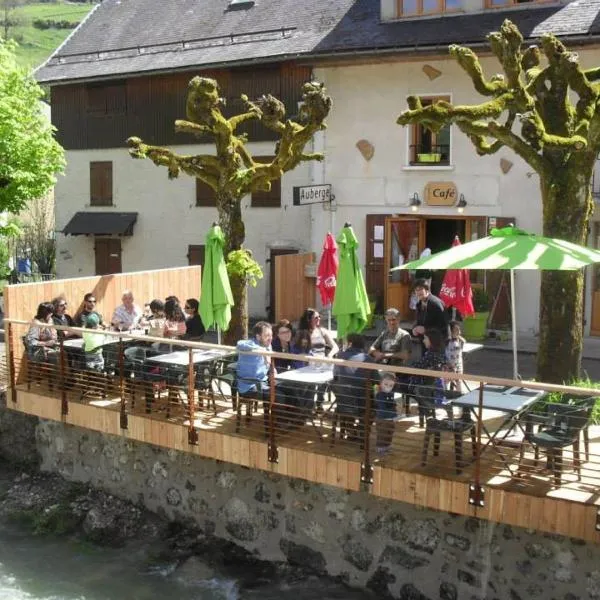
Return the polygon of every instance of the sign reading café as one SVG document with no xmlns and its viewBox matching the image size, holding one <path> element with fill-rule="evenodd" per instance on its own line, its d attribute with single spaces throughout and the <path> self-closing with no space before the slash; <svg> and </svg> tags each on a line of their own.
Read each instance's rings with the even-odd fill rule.
<svg viewBox="0 0 600 600">
<path fill-rule="evenodd" d="M 430 182 L 425 186 L 424 195 L 424 203 L 431 206 L 452 206 L 456 203 L 458 196 L 457 188 L 454 182 Z"/>
</svg>

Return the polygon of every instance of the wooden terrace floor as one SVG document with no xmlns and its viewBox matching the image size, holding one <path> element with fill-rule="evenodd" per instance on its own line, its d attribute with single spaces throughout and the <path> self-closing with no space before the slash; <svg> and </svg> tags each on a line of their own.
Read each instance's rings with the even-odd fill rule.
<svg viewBox="0 0 600 600">
<path fill-rule="evenodd" d="M 326 417 L 285 432 L 277 431 L 278 463 L 269 462 L 262 410 L 252 414 L 248 423 L 243 419 L 240 431 L 236 434 L 236 417 L 229 398 L 216 396 L 216 412 L 206 407 L 196 410 L 195 429 L 198 434 L 198 445 L 188 443 L 189 422 L 184 415 L 186 408 L 182 402 L 171 410 L 168 418 L 164 409 L 148 415 L 142 399 L 129 411 L 127 430 L 120 427 L 120 398 L 112 392 L 103 399 L 98 395 L 80 398 L 80 391 L 68 392 L 68 415 L 61 415 L 61 399 L 58 392 L 38 383 L 30 387 L 18 384 L 14 395 L 8 394 L 8 407 L 18 411 L 98 431 L 242 465 L 356 491 L 361 489 L 378 496 L 444 511 L 600 542 L 600 534 L 595 526 L 600 505 L 600 427 L 590 427 L 590 461 L 582 464 L 582 479 L 578 482 L 572 469 L 572 455 L 566 451 L 562 485 L 553 488 L 551 474 L 544 469 L 544 459 L 535 468 L 532 452 L 527 452 L 517 475 L 518 446 L 502 450 L 513 475 L 492 447 L 482 454 L 478 479 L 484 490 L 484 506 L 477 507 L 469 503 L 469 491 L 477 476 L 477 465 L 471 461 L 459 475 L 455 471 L 453 438 L 443 434 L 439 457 L 433 457 L 430 449 L 427 466 L 420 465 L 424 433 L 418 426 L 418 416 L 405 417 L 396 422 L 393 445 L 390 453 L 381 458 L 373 453 L 373 482 L 369 486 L 361 485 L 361 464 L 365 454 L 357 442 L 336 439 L 335 444 L 331 442 L 331 418 Z M 490 426 L 499 415 L 490 412 L 483 417 Z M 469 456 L 470 444 L 466 439 L 464 445 L 465 456 Z M 371 432 L 371 448 L 375 449 L 375 433 Z"/>
</svg>

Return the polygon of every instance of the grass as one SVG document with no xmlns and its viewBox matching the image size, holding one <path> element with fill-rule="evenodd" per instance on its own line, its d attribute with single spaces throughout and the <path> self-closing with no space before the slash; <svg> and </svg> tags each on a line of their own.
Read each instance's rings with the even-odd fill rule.
<svg viewBox="0 0 600 600">
<path fill-rule="evenodd" d="M 33 2 L 17 8 L 12 15 L 18 19 L 19 24 L 9 30 L 9 37 L 15 39 L 19 44 L 16 54 L 20 65 L 34 69 L 47 59 L 50 55 L 67 37 L 74 30 L 70 29 L 51 29 L 41 30 L 33 27 L 33 19 L 49 19 L 75 21 L 80 22 L 95 5 L 91 4 L 70 3 L 63 0 L 53 3 L 39 3 Z"/>
</svg>

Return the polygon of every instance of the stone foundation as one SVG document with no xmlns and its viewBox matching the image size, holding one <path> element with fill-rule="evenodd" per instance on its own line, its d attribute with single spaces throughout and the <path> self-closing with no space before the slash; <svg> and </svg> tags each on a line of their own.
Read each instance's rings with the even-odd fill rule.
<svg viewBox="0 0 600 600">
<path fill-rule="evenodd" d="M 227 464 L 48 421 L 40 421 L 35 432 L 42 470 L 56 472 L 69 480 L 83 482 L 146 507 L 173 520 L 199 525 L 207 532 L 235 542 L 266 560 L 282 560 L 341 578 L 350 585 L 369 588 L 380 598 L 422 600 L 552 598 L 563 600 L 600 598 L 600 547 L 580 541 L 430 510 L 377 498 L 366 493 L 356 493 Z"/>
</svg>

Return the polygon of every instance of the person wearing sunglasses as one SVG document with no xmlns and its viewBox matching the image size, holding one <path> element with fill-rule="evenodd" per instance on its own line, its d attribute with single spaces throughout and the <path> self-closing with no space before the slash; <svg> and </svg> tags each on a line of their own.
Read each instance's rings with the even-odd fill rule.
<svg viewBox="0 0 600 600">
<path fill-rule="evenodd" d="M 70 327 L 74 326 L 74 319 L 66 312 L 68 304 L 64 296 L 54 297 L 52 301 L 54 311 L 53 314 L 53 324 L 61 326 Z M 72 337 L 76 337 L 76 334 L 71 332 L 58 330 L 58 338 L 66 339 Z"/>
<path fill-rule="evenodd" d="M 99 320 L 99 326 L 103 328 L 103 319 L 101 314 L 96 309 L 96 296 L 92 293 L 88 293 L 84 296 L 82 308 L 79 310 L 74 319 L 76 327 L 85 327 L 87 318 L 92 313 L 98 316 Z"/>
</svg>

